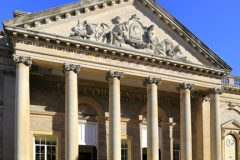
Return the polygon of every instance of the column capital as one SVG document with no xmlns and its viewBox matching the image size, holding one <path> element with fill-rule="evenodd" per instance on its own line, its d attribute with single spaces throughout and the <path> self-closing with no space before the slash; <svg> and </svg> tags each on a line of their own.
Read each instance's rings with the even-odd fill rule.
<svg viewBox="0 0 240 160">
<path fill-rule="evenodd" d="M 182 89 L 186 89 L 193 90 L 195 85 L 190 83 L 185 83 L 185 82 L 181 84 L 180 84 L 178 89 L 181 90 Z"/>
<path fill-rule="evenodd" d="M 106 79 L 108 82 L 110 78 L 118 78 L 119 80 L 123 78 L 124 78 L 124 73 L 122 72 L 117 71 L 109 70 L 109 72 L 107 72 Z"/>
<path fill-rule="evenodd" d="M 148 85 L 146 84 L 153 84 L 153 83 L 157 85 L 160 84 L 161 84 L 161 78 L 157 78 L 152 76 L 150 76 L 144 80 L 143 85 L 146 86 Z"/>
<path fill-rule="evenodd" d="M 210 89 L 210 93 L 215 94 L 219 94 L 219 95 L 223 94 L 224 90 L 224 88 L 222 87 L 214 87 L 216 88 Z"/>
<path fill-rule="evenodd" d="M 211 100 L 210 99 L 209 92 L 205 91 L 194 91 L 196 92 L 192 92 L 191 95 L 192 98 L 199 98 L 203 100 L 203 102 L 207 102 Z"/>
<path fill-rule="evenodd" d="M 72 71 L 77 74 L 79 74 L 79 73 L 81 70 L 81 66 L 79 65 L 77 65 L 69 63 L 64 63 L 63 70 L 64 74 L 66 71 Z"/>
<path fill-rule="evenodd" d="M 26 65 L 27 66 L 31 66 L 32 64 L 32 58 L 30 57 L 26 57 L 14 54 L 13 57 L 14 62 L 17 63 L 22 63 Z"/>
</svg>

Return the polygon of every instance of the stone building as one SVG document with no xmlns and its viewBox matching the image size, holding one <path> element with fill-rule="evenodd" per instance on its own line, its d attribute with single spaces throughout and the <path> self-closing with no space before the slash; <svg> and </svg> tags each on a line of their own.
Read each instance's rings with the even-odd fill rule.
<svg viewBox="0 0 240 160">
<path fill-rule="evenodd" d="M 14 11 L 14 18 L 3 22 L 4 30 L 0 31 L 0 159 L 7 160 L 114 160 L 221 160 L 240 160 L 239 138 L 240 130 L 240 88 L 239 83 L 240 77 L 230 75 L 232 68 L 195 36 L 176 19 L 154 0 L 85 0 L 34 13 Z"/>
</svg>

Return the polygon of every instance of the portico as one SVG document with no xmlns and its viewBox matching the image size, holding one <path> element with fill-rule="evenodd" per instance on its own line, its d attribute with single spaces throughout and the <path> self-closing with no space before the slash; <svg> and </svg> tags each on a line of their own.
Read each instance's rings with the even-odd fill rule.
<svg viewBox="0 0 240 160">
<path fill-rule="evenodd" d="M 40 14 L 32 14 L 30 19 L 25 15 L 14 20 L 5 21 L 4 26 L 13 51 L 11 62 L 14 69 L 9 69 L 9 72 L 16 72 L 15 103 L 15 152 L 14 159 L 19 160 L 25 159 L 80 160 L 161 160 L 219 160 L 223 157 L 222 150 L 223 144 L 222 123 L 226 118 L 221 119 L 221 105 L 227 102 L 229 91 L 225 94 L 221 82 L 222 78 L 229 74 L 232 68 L 200 42 L 184 29 L 158 6 L 154 6 L 153 1 L 130 1 L 111 1 L 101 2 L 89 1 L 77 2 L 72 5 L 64 5 L 60 14 L 54 10 L 44 11 Z M 234 140 L 233 136 L 228 136 L 228 143 Z M 235 96 L 232 101 L 237 101 Z M 126 14 L 130 10 L 131 14 Z"/>
</svg>

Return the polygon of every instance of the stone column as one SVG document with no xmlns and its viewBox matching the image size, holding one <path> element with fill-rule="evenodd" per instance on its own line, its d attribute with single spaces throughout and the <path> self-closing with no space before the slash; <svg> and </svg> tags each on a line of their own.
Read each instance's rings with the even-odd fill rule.
<svg viewBox="0 0 240 160">
<path fill-rule="evenodd" d="M 31 58 L 15 55 L 14 54 L 13 58 L 16 65 L 16 78 L 15 99 L 15 160 L 25 160 L 30 159 L 30 141 L 29 143 L 30 135 L 30 100 L 29 79 L 29 67 L 31 66 L 32 62 Z"/>
<path fill-rule="evenodd" d="M 210 97 L 209 97 L 207 92 L 201 91 L 197 91 L 194 96 L 194 100 L 192 104 L 192 112 L 191 110 L 192 116 L 192 135 L 193 135 L 192 139 L 193 143 L 192 142 L 193 148 L 192 146 L 193 152 L 193 159 L 196 160 L 201 160 L 210 159 L 210 111 Z"/>
<path fill-rule="evenodd" d="M 219 95 L 223 93 L 224 92 L 224 88 L 220 87 L 221 88 L 216 88 L 209 90 L 211 91 L 210 98 L 210 138 L 211 156 L 211 160 L 221 160 L 221 135 L 220 118 L 220 99 Z"/>
<path fill-rule="evenodd" d="M 158 127 L 158 108 L 157 85 L 162 82 L 160 78 L 153 77 L 149 77 L 145 80 L 144 84 L 147 85 L 147 159 L 150 160 L 158 160 L 159 158 L 159 146 Z"/>
<path fill-rule="evenodd" d="M 184 160 L 192 160 L 192 138 L 191 115 L 191 103 L 190 90 L 194 89 L 194 84 L 186 83 L 182 83 L 184 84 L 180 84 L 180 132 L 181 150 L 181 159 Z"/>
<path fill-rule="evenodd" d="M 123 72 L 113 71 L 109 71 L 105 79 L 109 81 L 109 138 L 108 143 L 109 141 L 108 150 L 108 159 L 111 160 L 121 160 L 121 117 L 120 112 L 121 114 L 120 107 L 120 79 L 124 77 L 124 76 Z"/>
<path fill-rule="evenodd" d="M 64 66 L 64 70 L 66 78 L 65 98 L 65 160 L 77 160 L 78 158 L 78 92 L 77 79 L 77 75 L 80 71 L 80 65 L 69 64 L 65 63 Z"/>
</svg>

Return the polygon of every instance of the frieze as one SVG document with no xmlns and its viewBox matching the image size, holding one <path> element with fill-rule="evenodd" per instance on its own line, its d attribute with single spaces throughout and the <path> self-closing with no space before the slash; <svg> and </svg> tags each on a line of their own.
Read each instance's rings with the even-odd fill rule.
<svg viewBox="0 0 240 160">
<path fill-rule="evenodd" d="M 144 50 L 150 53 L 182 60 L 187 61 L 187 57 L 185 57 L 180 49 L 179 45 L 175 46 L 170 40 L 166 39 L 160 41 L 158 37 L 156 37 L 155 25 L 146 26 L 141 23 L 139 18 L 136 14 L 131 16 L 131 17 L 128 21 L 122 22 L 121 16 L 117 16 L 114 19 L 115 24 L 111 24 L 103 23 L 100 24 L 96 23 L 91 23 L 86 20 L 84 21 L 78 21 L 77 25 L 71 29 L 70 37 L 80 39 L 87 39 L 91 41 L 96 41 L 102 43 L 119 47 L 123 47 L 128 48 L 130 47 L 139 50 Z"/>
</svg>

